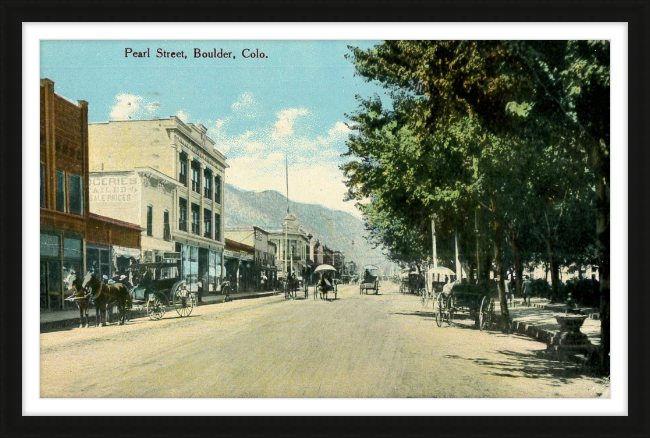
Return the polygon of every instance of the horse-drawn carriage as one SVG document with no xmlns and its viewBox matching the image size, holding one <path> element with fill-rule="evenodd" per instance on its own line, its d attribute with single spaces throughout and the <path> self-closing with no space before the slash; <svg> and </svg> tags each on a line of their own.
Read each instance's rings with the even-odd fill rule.
<svg viewBox="0 0 650 438">
<path fill-rule="evenodd" d="M 417 295 L 421 295 L 425 288 L 425 279 L 423 275 L 413 272 L 408 272 L 410 273 L 405 273 L 400 276 L 400 293 L 404 294 L 408 293 Z"/>
<path fill-rule="evenodd" d="M 316 300 L 318 296 L 322 299 L 329 301 L 329 294 L 333 292 L 335 301 L 337 299 L 338 291 L 338 282 L 330 277 L 338 271 L 333 266 L 326 264 L 319 265 L 314 271 L 314 275 L 319 273 L 320 277 L 316 284 L 316 288 L 314 292 L 314 300 Z"/>
<path fill-rule="evenodd" d="M 182 280 L 178 274 L 178 264 L 158 262 L 160 263 L 147 263 L 138 265 L 138 269 L 145 271 L 141 281 L 131 290 L 133 304 L 146 310 L 148 317 L 153 320 L 158 320 L 163 317 L 168 307 L 173 308 L 180 317 L 189 316 L 197 303 L 197 293 L 189 290 L 186 280 Z M 167 277 L 154 279 L 151 273 L 153 271 L 163 272 Z"/>
<path fill-rule="evenodd" d="M 368 265 L 362 268 L 364 273 L 360 286 L 360 294 L 368 294 L 368 290 L 374 291 L 375 294 L 378 294 L 379 288 L 380 287 L 378 273 L 379 269 L 375 266 L 371 265 Z"/>
<path fill-rule="evenodd" d="M 293 299 L 297 298 L 298 293 L 302 288 L 304 291 L 304 299 L 308 298 L 308 287 L 301 278 L 296 278 L 290 277 L 287 279 L 282 279 L 283 287 L 285 294 L 285 299 Z"/>
<path fill-rule="evenodd" d="M 449 325 L 453 322 L 455 315 L 459 312 L 466 312 L 480 330 L 490 327 L 495 318 L 495 290 L 489 282 L 478 284 L 468 284 L 457 281 L 446 284 L 441 293 L 437 295 L 436 322 L 439 328 L 445 320 Z"/>
</svg>

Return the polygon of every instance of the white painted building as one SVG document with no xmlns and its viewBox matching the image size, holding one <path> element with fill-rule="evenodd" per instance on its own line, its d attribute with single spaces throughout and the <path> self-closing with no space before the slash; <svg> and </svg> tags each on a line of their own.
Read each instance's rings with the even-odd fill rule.
<svg viewBox="0 0 650 438">
<path fill-rule="evenodd" d="M 181 259 L 181 277 L 188 280 L 191 290 L 203 286 L 204 291 L 216 290 L 222 278 L 223 264 L 223 252 L 225 245 L 223 226 L 225 170 L 228 166 L 224 155 L 216 150 L 214 141 L 207 135 L 205 127 L 182 122 L 177 116 L 164 119 L 117 121 L 89 124 L 90 211 L 117 219 L 143 224 L 142 251 L 144 263 Z"/>
</svg>

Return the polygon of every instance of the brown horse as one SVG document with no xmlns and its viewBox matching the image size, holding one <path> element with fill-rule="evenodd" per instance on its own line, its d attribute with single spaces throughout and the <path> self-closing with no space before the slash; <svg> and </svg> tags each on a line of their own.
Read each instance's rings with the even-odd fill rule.
<svg viewBox="0 0 650 438">
<path fill-rule="evenodd" d="M 117 304 L 120 316 L 119 321 L 119 326 L 125 323 L 127 311 L 132 308 L 132 298 L 130 293 L 126 287 L 121 283 L 117 283 L 110 285 L 102 283 L 98 280 L 93 272 L 88 272 L 83 281 L 82 287 L 90 290 L 93 296 L 98 315 L 96 325 L 106 326 L 106 309 L 108 305 Z"/>
<path fill-rule="evenodd" d="M 83 328 L 84 326 L 83 321 L 85 316 L 86 323 L 85 327 L 89 328 L 89 306 L 90 302 L 89 295 L 82 286 L 82 279 L 77 276 L 75 271 L 71 270 L 69 276 L 64 281 L 68 290 L 74 290 L 73 295 L 65 300 L 74 301 L 77 303 L 80 313 L 80 324 L 79 328 Z"/>
</svg>

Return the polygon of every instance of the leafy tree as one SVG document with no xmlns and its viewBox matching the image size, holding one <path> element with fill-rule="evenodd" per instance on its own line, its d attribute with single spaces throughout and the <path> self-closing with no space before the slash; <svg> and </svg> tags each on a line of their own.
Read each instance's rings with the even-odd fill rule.
<svg viewBox="0 0 650 438">
<path fill-rule="evenodd" d="M 608 112 L 580 111 L 595 102 L 603 104 L 603 90 L 608 90 L 608 46 L 602 42 L 440 41 L 387 41 L 368 51 L 351 48 L 357 73 L 367 79 L 382 82 L 394 107 L 386 109 L 377 97 L 366 100 L 359 98 L 361 108 L 351 117 L 356 133 L 350 140 L 348 155 L 356 158 L 344 166 L 352 199 L 370 199 L 373 215 L 384 220 L 374 220 L 376 235 L 388 235 L 388 219 L 380 211 L 393 213 L 403 227 L 411 227 L 412 237 L 425 238 L 423 219 L 435 214 L 444 217 L 444 222 L 462 230 L 465 252 L 471 253 L 469 239 L 476 237 L 480 247 L 486 248 L 493 244 L 499 279 L 500 298 L 504 321 L 509 321 L 504 291 L 503 237 L 505 233 L 514 253 L 516 269 L 521 270 L 520 242 L 534 242 L 527 230 L 535 228 L 544 241 L 555 286 L 559 285 L 558 266 L 572 255 L 564 243 L 576 235 L 586 235 L 567 226 L 570 221 L 574 224 L 591 201 L 587 188 L 595 181 L 597 193 L 609 193 L 598 188 L 608 149 L 607 126 L 600 119 Z M 490 253 L 475 250 L 477 269 L 481 264 L 479 259 L 490 261 Z M 600 202 L 604 195 L 598 195 L 598 211 L 608 213 L 608 202 Z M 473 216 L 480 219 L 477 237 L 469 220 Z M 577 247 L 583 249 L 590 246 L 588 239 Z M 601 233 L 601 264 L 605 236 Z M 524 248 L 525 253 L 539 252 L 537 248 Z M 600 274 L 608 273 L 608 259 Z M 402 208 L 393 208 L 396 201 Z"/>
</svg>

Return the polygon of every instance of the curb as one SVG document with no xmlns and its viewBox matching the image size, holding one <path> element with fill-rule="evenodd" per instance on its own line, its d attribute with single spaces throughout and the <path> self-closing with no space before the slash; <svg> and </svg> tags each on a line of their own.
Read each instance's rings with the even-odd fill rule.
<svg viewBox="0 0 650 438">
<path fill-rule="evenodd" d="M 589 342 L 578 350 L 573 350 L 563 351 L 559 344 L 561 332 L 559 331 L 542 329 L 531 325 L 526 324 L 520 321 L 513 321 L 511 325 L 511 333 L 518 333 L 529 337 L 543 343 L 547 344 L 547 352 L 558 355 L 563 359 L 567 359 L 583 365 L 590 365 L 594 363 L 594 359 L 599 347 Z"/>
<path fill-rule="evenodd" d="M 45 333 L 60 330 L 78 327 L 79 323 L 79 316 L 72 318 L 68 318 L 60 320 L 44 322 L 40 323 L 40 333 Z M 275 292 L 263 292 L 261 293 L 253 293 L 244 295 L 234 296 L 231 297 L 230 301 L 267 297 L 275 295 Z M 129 319 L 132 319 L 147 316 L 146 308 L 138 309 L 134 308 L 130 310 L 130 315 Z M 95 327 L 96 316 L 94 311 L 89 312 L 89 327 Z M 198 303 L 197 307 L 202 306 L 220 304 L 225 302 L 222 298 L 218 301 Z"/>
</svg>

